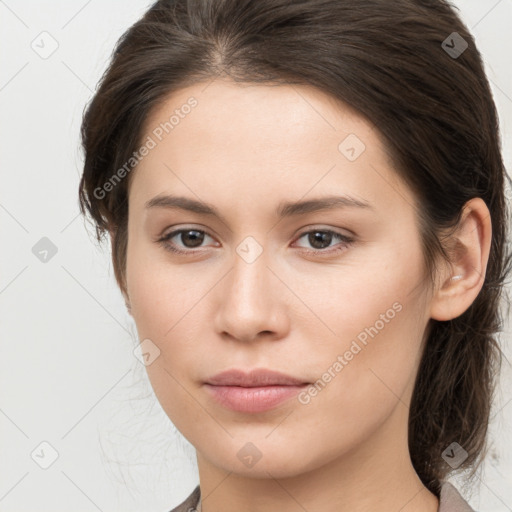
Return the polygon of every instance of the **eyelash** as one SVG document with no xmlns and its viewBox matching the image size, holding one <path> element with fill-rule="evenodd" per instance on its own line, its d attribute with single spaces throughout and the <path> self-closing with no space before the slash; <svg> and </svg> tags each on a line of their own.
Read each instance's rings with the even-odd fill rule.
<svg viewBox="0 0 512 512">
<path fill-rule="evenodd" d="M 305 250 L 302 248 L 308 254 L 322 255 L 326 254 L 331 255 L 339 253 L 343 251 L 347 248 L 354 242 L 353 238 L 347 236 L 332 230 L 326 229 L 311 229 L 313 230 L 306 231 L 299 235 L 298 240 L 311 233 L 328 233 L 341 240 L 340 247 L 333 249 L 316 249 Z M 195 231 L 210 236 L 203 230 L 192 228 L 186 228 L 173 231 L 165 235 L 156 241 L 165 247 L 165 249 L 176 254 L 193 254 L 198 251 L 193 249 L 185 250 L 178 249 L 168 241 L 176 236 L 176 235 L 190 231 Z"/>
</svg>

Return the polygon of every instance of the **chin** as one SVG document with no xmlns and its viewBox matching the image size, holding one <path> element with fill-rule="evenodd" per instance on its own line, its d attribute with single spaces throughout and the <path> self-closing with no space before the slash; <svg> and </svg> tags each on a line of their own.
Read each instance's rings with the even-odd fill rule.
<svg viewBox="0 0 512 512">
<path fill-rule="evenodd" d="M 327 453 L 317 453 L 306 446 L 300 447 L 292 443 L 288 444 L 281 443 L 276 438 L 276 442 L 272 442 L 268 439 L 258 440 L 255 436 L 253 441 L 249 441 L 250 436 L 244 436 L 243 441 L 231 438 L 228 445 L 218 442 L 216 451 L 212 453 L 211 448 L 213 444 L 208 444 L 206 452 L 201 451 L 201 446 L 196 449 L 213 465 L 226 471 L 243 476 L 260 479 L 277 478 L 292 478 L 316 469 L 330 462 L 333 456 L 331 450 Z M 289 439 L 292 440 L 296 436 L 290 435 Z"/>
</svg>

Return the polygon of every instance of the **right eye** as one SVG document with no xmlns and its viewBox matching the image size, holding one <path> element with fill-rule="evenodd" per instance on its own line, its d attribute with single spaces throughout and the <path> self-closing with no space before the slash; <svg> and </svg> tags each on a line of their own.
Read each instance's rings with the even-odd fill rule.
<svg viewBox="0 0 512 512">
<path fill-rule="evenodd" d="M 192 253 L 194 248 L 197 248 L 204 241 L 205 235 L 208 236 L 205 231 L 192 228 L 186 228 L 184 229 L 175 230 L 165 235 L 158 240 L 164 247 L 168 251 L 181 254 Z M 182 242 L 185 249 L 181 249 L 177 247 L 175 242 L 171 240 L 176 237 Z M 190 242 L 190 246 L 185 245 Z"/>
</svg>

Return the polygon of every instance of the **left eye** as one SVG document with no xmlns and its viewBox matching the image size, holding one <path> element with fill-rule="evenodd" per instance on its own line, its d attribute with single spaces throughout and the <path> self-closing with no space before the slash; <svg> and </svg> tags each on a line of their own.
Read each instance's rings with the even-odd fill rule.
<svg viewBox="0 0 512 512">
<path fill-rule="evenodd" d="M 329 246 L 333 239 L 338 239 L 343 247 L 343 248 L 351 243 L 353 239 L 340 233 L 330 230 L 324 230 L 316 229 L 304 233 L 299 237 L 299 241 L 302 238 L 307 236 L 307 240 L 313 247 L 316 251 L 314 252 L 331 252 L 329 251 L 324 251 L 325 248 Z"/>
<path fill-rule="evenodd" d="M 157 241 L 163 244 L 166 249 L 172 252 L 179 253 L 188 253 L 195 252 L 191 249 L 200 248 L 205 236 L 209 237 L 205 231 L 193 229 L 182 229 L 168 233 Z M 354 239 L 337 232 L 330 230 L 325 230 L 315 229 L 305 232 L 297 240 L 307 237 L 307 241 L 313 246 L 313 250 L 308 250 L 308 252 L 314 252 L 318 253 L 322 252 L 329 253 L 334 252 L 331 250 L 325 250 L 334 240 L 338 239 L 340 247 L 335 250 L 335 252 L 345 249 Z M 185 249 L 176 247 L 176 243 L 171 240 L 177 237 L 182 242 Z"/>
</svg>

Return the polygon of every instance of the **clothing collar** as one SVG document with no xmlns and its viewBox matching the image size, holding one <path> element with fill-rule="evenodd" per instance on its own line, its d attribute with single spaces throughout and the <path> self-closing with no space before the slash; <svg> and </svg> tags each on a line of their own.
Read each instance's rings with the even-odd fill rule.
<svg viewBox="0 0 512 512">
<path fill-rule="evenodd" d="M 441 488 L 438 512 L 475 512 L 469 505 L 466 500 L 462 497 L 457 489 L 448 481 L 441 481 Z M 201 496 L 199 484 L 196 487 L 183 503 L 169 512 L 201 512 L 201 503 L 200 498 Z"/>
</svg>

